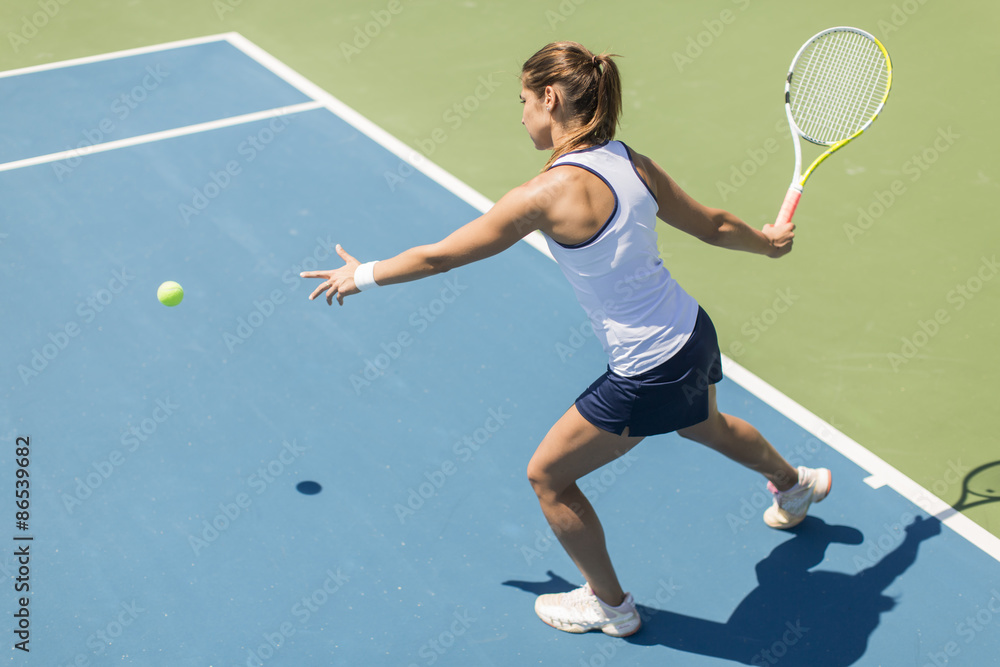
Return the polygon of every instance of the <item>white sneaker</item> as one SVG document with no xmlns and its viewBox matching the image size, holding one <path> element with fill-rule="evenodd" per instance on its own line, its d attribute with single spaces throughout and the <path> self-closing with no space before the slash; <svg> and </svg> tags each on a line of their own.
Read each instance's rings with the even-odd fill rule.
<svg viewBox="0 0 1000 667">
<path fill-rule="evenodd" d="M 774 504 L 764 512 L 763 518 L 766 524 L 772 528 L 783 529 L 794 527 L 803 521 L 807 514 L 809 506 L 814 502 L 821 502 L 828 494 L 832 485 L 832 475 L 830 470 L 824 468 L 812 469 L 800 466 L 798 484 L 788 491 L 780 492 L 768 481 L 768 488 L 774 495 Z"/>
<path fill-rule="evenodd" d="M 598 629 L 608 635 L 615 637 L 627 637 L 637 632 L 641 626 L 641 620 L 631 594 L 627 593 L 622 604 L 617 607 L 608 606 L 594 594 L 588 584 L 567 593 L 541 595 L 537 599 L 535 605 L 536 614 L 546 623 L 554 628 L 573 633 L 582 633 Z"/>
</svg>

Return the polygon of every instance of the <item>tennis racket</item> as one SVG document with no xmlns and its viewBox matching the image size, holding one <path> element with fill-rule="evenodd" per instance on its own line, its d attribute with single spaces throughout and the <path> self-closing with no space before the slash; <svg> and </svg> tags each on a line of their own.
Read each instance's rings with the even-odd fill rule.
<svg viewBox="0 0 1000 667">
<path fill-rule="evenodd" d="M 889 94 L 892 77 L 891 61 L 885 48 L 874 36 L 862 30 L 850 27 L 836 27 L 819 32 L 802 46 L 792 61 L 785 83 L 785 109 L 794 142 L 795 166 L 792 182 L 783 202 L 775 224 L 783 224 L 791 221 L 806 182 L 817 167 L 831 155 L 862 134 L 878 116 Z M 812 143 L 828 147 L 803 173 L 800 137 Z"/>
</svg>

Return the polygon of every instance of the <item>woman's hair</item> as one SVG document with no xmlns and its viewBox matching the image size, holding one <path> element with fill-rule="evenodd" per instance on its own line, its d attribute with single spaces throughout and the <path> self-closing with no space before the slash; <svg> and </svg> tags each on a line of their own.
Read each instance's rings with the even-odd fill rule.
<svg viewBox="0 0 1000 667">
<path fill-rule="evenodd" d="M 559 85 L 564 95 L 563 101 L 570 120 L 569 133 L 554 150 L 543 171 L 562 155 L 586 146 L 602 144 L 613 139 L 621 111 L 621 82 L 618 68 L 612 59 L 616 54 L 595 54 L 576 42 L 565 41 L 548 44 L 528 59 L 522 67 L 521 79 L 523 86 L 539 97 L 543 97 L 545 86 Z"/>
</svg>

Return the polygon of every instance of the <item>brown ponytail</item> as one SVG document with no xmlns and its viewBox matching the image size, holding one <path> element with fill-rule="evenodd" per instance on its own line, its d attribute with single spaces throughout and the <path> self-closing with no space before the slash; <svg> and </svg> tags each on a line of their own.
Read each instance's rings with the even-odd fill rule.
<svg viewBox="0 0 1000 667">
<path fill-rule="evenodd" d="M 577 42 L 557 42 L 546 45 L 523 64 L 521 78 L 522 84 L 539 97 L 543 96 L 545 87 L 558 84 L 565 96 L 564 100 L 571 121 L 576 127 L 571 126 L 570 132 L 554 150 L 543 171 L 564 154 L 587 146 L 600 144 L 613 140 L 621 112 L 621 81 L 617 66 L 612 59 L 616 54 L 594 54 Z"/>
</svg>

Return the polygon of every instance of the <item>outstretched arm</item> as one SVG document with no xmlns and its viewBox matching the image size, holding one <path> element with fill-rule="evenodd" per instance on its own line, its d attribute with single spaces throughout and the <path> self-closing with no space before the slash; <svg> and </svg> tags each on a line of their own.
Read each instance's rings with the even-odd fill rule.
<svg viewBox="0 0 1000 667">
<path fill-rule="evenodd" d="M 779 257 L 791 251 L 795 225 L 791 223 L 779 226 L 768 224 L 761 230 L 754 229 L 729 211 L 704 206 L 685 193 L 661 167 L 647 157 L 633 153 L 638 169 L 655 196 L 659 205 L 658 217 L 668 224 L 705 242 L 720 247 L 762 254 L 772 257 Z"/>
<path fill-rule="evenodd" d="M 529 182 L 509 192 L 486 213 L 455 231 L 439 242 L 411 248 L 391 258 L 379 261 L 374 268 L 374 279 L 379 286 L 411 281 L 437 274 L 492 256 L 506 249 L 537 228 L 547 213 L 539 204 L 538 189 Z M 302 272 L 303 278 L 320 278 L 324 281 L 308 297 L 313 300 L 325 291 L 327 303 L 331 305 L 334 298 L 342 305 L 344 297 L 359 293 L 354 281 L 354 273 L 360 262 L 338 245 L 336 250 L 346 264 L 338 269 Z"/>
</svg>

